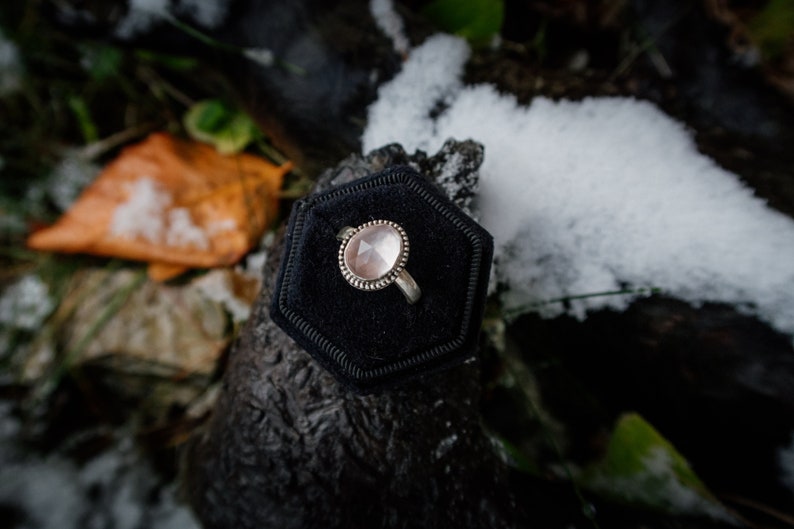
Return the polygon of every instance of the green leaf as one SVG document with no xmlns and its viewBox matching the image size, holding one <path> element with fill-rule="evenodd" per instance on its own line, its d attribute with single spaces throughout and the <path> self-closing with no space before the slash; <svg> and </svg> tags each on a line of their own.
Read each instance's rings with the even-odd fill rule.
<svg viewBox="0 0 794 529">
<path fill-rule="evenodd" d="M 172 70 L 182 72 L 189 71 L 196 68 L 199 64 L 198 60 L 192 57 L 174 55 L 158 53 L 148 50 L 140 49 L 135 52 L 135 56 L 140 60 L 160 66 L 164 66 Z"/>
<path fill-rule="evenodd" d="M 118 76 L 122 66 L 124 57 L 122 51 L 118 48 L 108 45 L 97 44 L 93 45 L 83 45 L 81 48 L 82 55 L 81 64 L 89 74 L 93 80 L 100 82 Z"/>
<path fill-rule="evenodd" d="M 211 144 L 222 154 L 232 154 L 242 150 L 259 135 L 258 129 L 248 115 L 227 105 L 220 100 L 204 100 L 192 106 L 184 116 L 184 125 L 189 135 L 196 140 Z"/>
<path fill-rule="evenodd" d="M 580 485 L 607 498 L 621 502 L 662 511 L 672 514 L 704 515 L 723 520 L 732 520 L 731 516 L 709 491 L 675 447 L 637 413 L 629 413 L 619 418 L 603 458 L 583 471 L 579 478 Z"/>
<path fill-rule="evenodd" d="M 81 96 L 73 94 L 67 98 L 67 103 L 75 118 L 82 134 L 84 140 L 86 144 L 94 142 L 98 140 L 98 133 L 96 125 L 92 118 L 91 113 L 85 101 Z"/>
<path fill-rule="evenodd" d="M 443 30 L 465 38 L 475 44 L 485 44 L 495 35 L 499 33 L 503 22 L 504 12 L 504 5 L 503 0 L 434 0 L 423 9 L 423 13 Z"/>
</svg>

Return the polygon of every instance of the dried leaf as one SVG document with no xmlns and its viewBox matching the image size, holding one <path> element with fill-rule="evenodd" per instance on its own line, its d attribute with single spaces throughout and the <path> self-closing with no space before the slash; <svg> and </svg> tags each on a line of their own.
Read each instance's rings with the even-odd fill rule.
<svg viewBox="0 0 794 529">
<path fill-rule="evenodd" d="M 27 242 L 32 249 L 119 257 L 153 263 L 150 275 L 160 279 L 168 278 L 185 268 L 222 266 L 235 263 L 247 252 L 274 220 L 277 213 L 279 190 L 291 164 L 275 166 L 260 158 L 247 154 L 224 156 L 208 145 L 180 140 L 163 133 L 154 133 L 141 143 L 125 149 L 81 195 L 72 207 L 52 226 L 31 235 Z"/>
<path fill-rule="evenodd" d="M 145 280 L 128 294 L 120 308 L 102 326 L 96 326 L 100 316 L 118 294 L 134 284 L 139 276 L 127 269 L 112 271 L 97 269 L 86 269 L 77 273 L 69 283 L 68 293 L 58 310 L 56 319 L 61 322 L 57 337 L 63 349 L 75 355 L 69 362 L 74 365 L 108 357 L 114 357 L 113 364 L 119 370 L 141 372 L 142 366 L 150 368 L 149 374 L 172 373 L 210 375 L 214 372 L 218 358 L 228 344 L 227 317 L 221 305 L 207 298 L 198 287 L 191 285 L 162 285 Z"/>
</svg>

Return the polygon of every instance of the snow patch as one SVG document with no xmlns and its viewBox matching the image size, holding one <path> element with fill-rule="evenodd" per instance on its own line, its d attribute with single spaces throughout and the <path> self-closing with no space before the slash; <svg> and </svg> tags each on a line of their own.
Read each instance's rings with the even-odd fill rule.
<svg viewBox="0 0 794 529">
<path fill-rule="evenodd" d="M 25 275 L 7 288 L 0 298 L 0 323 L 13 328 L 30 331 L 37 330 L 42 324 L 45 319 L 55 307 L 55 302 L 49 295 L 49 288 L 37 275 Z"/>
<path fill-rule="evenodd" d="M 370 12 L 380 30 L 392 41 L 394 50 L 403 56 L 407 56 L 410 49 L 410 44 L 405 34 L 403 21 L 399 14 L 397 13 L 391 0 L 370 0 Z"/>
<path fill-rule="evenodd" d="M 251 303 L 237 295 L 234 287 L 232 274 L 235 273 L 227 269 L 216 269 L 205 274 L 196 280 L 194 284 L 203 295 L 208 299 L 222 305 L 229 313 L 235 322 L 244 322 L 249 318 L 251 309 Z"/>
<path fill-rule="evenodd" d="M 151 242 L 159 242 L 163 237 L 165 230 L 165 212 L 172 202 L 172 196 L 160 187 L 153 179 L 145 177 L 136 181 L 128 187 L 128 197 L 126 201 L 115 208 L 109 231 L 113 235 L 132 238 L 140 237 Z"/>
<path fill-rule="evenodd" d="M 462 40 L 444 36 L 438 36 L 430 39 L 422 46 L 412 50 L 409 60 L 404 63 L 402 71 L 392 80 L 379 88 L 377 101 L 368 109 L 368 125 L 362 137 L 364 153 L 393 141 L 402 142 L 407 151 L 418 148 L 433 153 L 443 144 L 436 132 L 436 122 L 431 115 L 434 110 L 452 102 L 462 88 L 461 76 L 465 62 L 471 53 L 468 47 Z"/>
<path fill-rule="evenodd" d="M 97 527 L 111 527 L 117 529 L 199 529 L 198 523 L 190 510 L 177 502 L 177 486 L 163 484 L 137 451 L 130 439 L 123 439 L 109 450 L 98 455 L 81 467 L 67 458 L 57 454 L 45 456 L 28 453 L 18 441 L 20 423 L 11 415 L 11 406 L 0 402 L 0 504 L 14 507 L 21 518 L 20 527 L 34 527 L 44 529 L 77 529 Z"/>
<path fill-rule="evenodd" d="M 143 177 L 128 186 L 128 199 L 116 207 L 110 225 L 110 234 L 117 236 L 131 238 L 139 237 L 155 244 L 165 243 L 171 246 L 182 247 L 190 246 L 204 250 L 209 248 L 209 241 L 203 229 L 195 225 L 188 209 L 179 207 L 171 208 L 173 201 L 172 195 L 151 178 Z"/>
<path fill-rule="evenodd" d="M 794 333 L 794 265 L 794 220 L 768 208 L 738 178 L 699 153 L 689 132 L 650 103 L 624 98 L 592 98 L 574 102 L 536 98 L 529 107 L 487 85 L 463 86 L 460 78 L 470 50 L 462 40 L 440 34 L 413 50 L 401 73 L 380 88 L 378 99 L 369 109 L 368 126 L 362 138 L 364 152 L 392 142 L 400 142 L 410 153 L 414 148 L 435 153 L 447 138 L 473 139 L 485 145 L 486 158 L 480 171 L 479 218 L 495 238 L 494 283 L 503 286 L 501 299 L 506 310 L 535 310 L 550 318 L 567 310 L 559 303 L 538 304 L 546 300 L 629 288 L 654 287 L 696 305 L 706 301 L 731 303 L 762 318 L 783 332 Z M 631 296 L 601 296 L 571 301 L 569 312 L 583 318 L 587 311 L 609 307 L 625 309 Z"/>
</svg>

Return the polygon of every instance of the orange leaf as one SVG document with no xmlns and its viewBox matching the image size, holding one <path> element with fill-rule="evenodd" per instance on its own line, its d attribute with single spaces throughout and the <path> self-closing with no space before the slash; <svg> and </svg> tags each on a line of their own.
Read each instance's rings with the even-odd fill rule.
<svg viewBox="0 0 794 529">
<path fill-rule="evenodd" d="M 278 207 L 278 195 L 285 175 L 291 168 L 291 163 L 275 166 L 261 158 L 246 154 L 224 156 L 208 145 L 180 140 L 164 133 L 155 133 L 139 144 L 126 148 L 82 194 L 69 210 L 53 225 L 31 235 L 26 243 L 32 249 L 111 256 L 151 262 L 150 275 L 165 280 L 184 268 L 224 266 L 235 263 L 249 250 L 275 218 Z"/>
</svg>

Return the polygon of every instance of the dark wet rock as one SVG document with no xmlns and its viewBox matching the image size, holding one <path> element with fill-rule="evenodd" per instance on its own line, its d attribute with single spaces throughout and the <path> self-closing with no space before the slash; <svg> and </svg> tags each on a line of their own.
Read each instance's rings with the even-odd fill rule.
<svg viewBox="0 0 794 529">
<path fill-rule="evenodd" d="M 291 527 L 513 527 L 522 525 L 523 514 L 509 485 L 508 472 L 481 426 L 478 406 L 480 393 L 478 364 L 470 363 L 376 395 L 358 396 L 341 386 L 269 319 L 268 310 L 280 256 L 280 242 L 265 265 L 263 289 L 248 323 L 230 357 L 220 400 L 206 429 L 195 436 L 187 455 L 186 480 L 191 501 L 207 528 Z M 442 159 L 423 155 L 408 156 L 397 146 L 389 146 L 363 159 L 352 157 L 323 175 L 317 188 L 346 181 L 396 163 L 435 166 Z M 461 144 L 447 143 L 442 158 L 456 152 L 466 161 L 461 163 L 475 170 L 482 158 L 481 147 L 469 142 Z"/>
<path fill-rule="evenodd" d="M 571 458 L 584 461 L 599 450 L 599 440 L 620 412 L 638 411 L 681 451 L 710 488 L 732 506 L 730 497 L 744 498 L 783 510 L 790 508 L 791 492 L 783 487 L 777 451 L 789 444 L 794 426 L 794 351 L 790 337 L 774 332 L 761 322 L 725 305 L 709 304 L 696 308 L 677 300 L 656 296 L 635 302 L 625 313 L 603 311 L 592 314 L 583 323 L 567 317 L 545 320 L 530 316 L 519 319 L 509 330 L 541 385 L 544 403 L 568 428 Z"/>
</svg>

